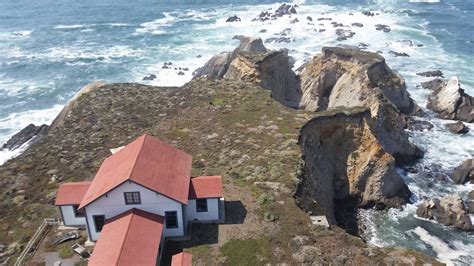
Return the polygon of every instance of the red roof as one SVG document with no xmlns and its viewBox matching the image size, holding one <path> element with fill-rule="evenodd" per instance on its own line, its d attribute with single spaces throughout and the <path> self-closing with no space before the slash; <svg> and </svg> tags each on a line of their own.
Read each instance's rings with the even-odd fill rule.
<svg viewBox="0 0 474 266">
<path fill-rule="evenodd" d="M 107 221 L 102 230 L 94 249 L 88 265 L 93 266 L 124 265 L 156 265 L 159 253 L 159 249 L 162 236 L 163 224 L 163 217 L 137 209 L 132 209 L 117 216 Z"/>
<path fill-rule="evenodd" d="M 192 264 L 192 255 L 188 253 L 184 252 L 182 252 L 178 254 L 172 256 L 171 266 L 191 266 Z"/>
<path fill-rule="evenodd" d="M 201 176 L 199 177 L 195 177 L 191 179 L 191 184 L 189 188 L 189 199 L 208 198 L 218 198 L 223 197 L 223 193 L 222 176 Z"/>
<path fill-rule="evenodd" d="M 116 153 L 105 159 L 95 176 L 80 206 L 82 208 L 126 181 L 129 180 L 184 204 L 187 204 L 191 171 L 192 157 L 184 152 L 173 147 L 157 139 L 145 134 L 132 142 Z"/>
<path fill-rule="evenodd" d="M 87 191 L 91 183 L 92 182 L 71 182 L 69 183 L 64 183 L 59 186 L 56 197 L 55 205 L 79 205 Z"/>
</svg>

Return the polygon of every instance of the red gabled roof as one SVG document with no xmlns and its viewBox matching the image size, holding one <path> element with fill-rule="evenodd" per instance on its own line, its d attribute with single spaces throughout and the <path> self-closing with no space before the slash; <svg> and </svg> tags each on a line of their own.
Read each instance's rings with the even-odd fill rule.
<svg viewBox="0 0 474 266">
<path fill-rule="evenodd" d="M 187 204 L 191 171 L 192 157 L 184 152 L 173 147 L 157 139 L 145 134 L 132 142 L 116 153 L 105 159 L 95 176 L 80 206 L 82 208 L 126 181 L 129 180 L 184 204 Z"/>
<path fill-rule="evenodd" d="M 163 224 L 163 217 L 137 209 L 132 209 L 108 220 L 104 226 L 88 263 L 89 266 L 128 265 L 156 265 L 159 253 L 159 249 L 162 236 Z"/>
<path fill-rule="evenodd" d="M 87 191 L 91 183 L 92 182 L 70 182 L 68 183 L 64 183 L 59 186 L 56 197 L 55 205 L 79 205 Z"/>
<path fill-rule="evenodd" d="M 184 252 L 181 252 L 181 253 L 173 255 L 172 257 L 171 266 L 191 266 L 192 264 L 192 255 L 188 253 Z"/>
<path fill-rule="evenodd" d="M 189 199 L 206 198 L 218 198 L 223 197 L 223 193 L 222 178 L 221 176 L 202 176 L 198 177 L 191 178 L 191 184 L 189 188 Z"/>
</svg>

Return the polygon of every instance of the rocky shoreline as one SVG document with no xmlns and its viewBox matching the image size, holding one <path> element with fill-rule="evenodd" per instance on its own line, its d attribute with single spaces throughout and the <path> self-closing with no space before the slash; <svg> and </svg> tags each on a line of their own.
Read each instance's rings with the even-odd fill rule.
<svg viewBox="0 0 474 266">
<path fill-rule="evenodd" d="M 280 239 L 271 239 L 283 254 L 290 252 L 292 261 L 298 263 L 315 262 L 315 255 L 323 262 L 330 262 L 337 257 L 334 251 L 315 243 L 324 237 L 307 228 L 290 234 L 283 229 L 289 225 L 283 218 L 302 224 L 307 223 L 307 216 L 299 208 L 312 215 L 317 214 L 325 215 L 331 225 L 337 225 L 353 234 L 358 234 L 357 208 L 403 208 L 412 195 L 396 167 L 409 167 L 423 156 L 423 152 L 409 141 L 405 128 L 430 128 L 417 122 L 417 118 L 425 115 L 409 95 L 403 78 L 391 70 L 381 55 L 352 48 L 326 47 L 296 73 L 293 69 L 293 61 L 286 50 L 269 51 L 259 38 L 235 36 L 241 43 L 235 50 L 216 55 L 194 73 L 194 80 L 180 88 L 159 88 L 137 84 L 113 84 L 95 83 L 86 87 L 72 99 L 50 126 L 28 126 L 3 147 L 13 149 L 35 139 L 25 153 L 0 167 L 1 185 L 5 188 L 1 195 L 1 209 L 5 212 L 17 211 L 22 216 L 19 229 L 12 225 L 12 217 L 4 217 L 0 223 L 6 233 L 0 240 L 8 245 L 8 256 L 15 256 L 31 232 L 21 230 L 35 224 L 31 221 L 55 213 L 51 205 L 58 182 L 90 179 L 109 149 L 122 145 L 139 133 L 149 131 L 198 154 L 201 163 L 195 162 L 195 172 L 224 171 L 229 183 L 243 183 L 258 191 L 264 223 L 275 223 Z M 437 113 L 440 118 L 460 120 L 469 123 L 473 121 L 473 98 L 463 91 L 457 78 L 452 76 L 447 82 L 439 79 L 421 85 L 432 90 L 427 107 Z M 473 229 L 468 216 L 473 197 L 466 204 L 458 198 L 429 199 L 418 207 L 417 216 L 468 231 Z M 385 263 L 402 263 L 387 255 L 401 252 L 418 262 L 434 262 L 421 254 L 395 250 L 373 249 L 360 240 L 351 240 L 345 231 L 335 231 L 340 245 L 355 249 L 355 258 L 345 258 L 344 263 L 369 263 L 381 260 Z M 472 159 L 461 164 L 451 176 L 456 183 L 473 182 Z M 287 5 L 273 13 L 262 13 L 258 18 L 265 20 L 293 14 L 294 6 Z M 457 134 L 467 133 L 469 127 L 459 123 L 446 128 Z M 428 77 L 438 77 L 443 75 L 434 71 L 419 74 Z M 271 153 L 283 144 L 286 148 L 274 158 Z M 246 154 L 248 148 L 266 151 L 262 154 Z M 379 30 L 390 33 L 390 26 L 380 24 Z M 282 255 L 273 262 L 282 262 L 289 258 Z M 297 243 L 289 249 L 280 242 Z M 231 17 L 229 22 L 238 23 L 241 18 Z M 287 218 L 295 212 L 299 214 L 295 220 Z M 226 158 L 225 152 L 233 153 L 235 158 Z M 299 254 L 303 249 L 314 260 L 308 260 L 307 254 Z M 239 138 L 250 134 L 252 141 Z M 295 202 L 286 202 L 294 196 Z M 260 164 L 268 165 L 263 171 Z M 273 103 L 270 97 L 282 104 Z M 237 146 L 244 141 L 244 147 Z"/>
</svg>

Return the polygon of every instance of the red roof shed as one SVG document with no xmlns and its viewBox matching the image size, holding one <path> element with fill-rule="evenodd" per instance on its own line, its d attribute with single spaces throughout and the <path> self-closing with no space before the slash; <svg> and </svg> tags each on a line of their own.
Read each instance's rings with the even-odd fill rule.
<svg viewBox="0 0 474 266">
<path fill-rule="evenodd" d="M 222 176 L 201 176 L 199 177 L 195 177 L 191 179 L 191 184 L 189 188 L 189 199 L 210 198 L 218 198 L 223 197 L 223 193 Z"/>
<path fill-rule="evenodd" d="M 59 186 L 56 197 L 55 204 L 56 206 L 63 205 L 79 205 L 87 191 L 91 183 L 92 182 L 70 182 L 68 183 L 64 183 Z"/>
</svg>

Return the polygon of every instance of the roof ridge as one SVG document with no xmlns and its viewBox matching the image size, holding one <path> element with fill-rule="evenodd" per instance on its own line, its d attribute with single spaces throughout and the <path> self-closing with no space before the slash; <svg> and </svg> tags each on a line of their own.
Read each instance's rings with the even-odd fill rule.
<svg viewBox="0 0 474 266">
<path fill-rule="evenodd" d="M 130 227 L 134 218 L 135 211 L 134 213 L 135 208 L 132 208 L 130 211 L 129 215 L 131 215 L 130 218 L 129 223 L 128 223 L 126 231 L 124 235 L 124 238 L 121 244 L 120 251 L 119 255 L 116 262 L 116 266 L 117 264 L 118 266 L 121 259 L 122 256 L 125 243 L 126 240 L 129 232 Z"/>
<path fill-rule="evenodd" d="M 135 159 L 134 159 L 132 163 L 132 167 L 128 175 L 127 180 L 131 181 L 130 180 L 131 176 L 135 169 L 135 167 L 137 163 L 139 157 L 142 152 L 147 136 L 147 134 L 145 134 L 140 137 L 143 137 L 143 140 L 140 146 Z"/>
</svg>

